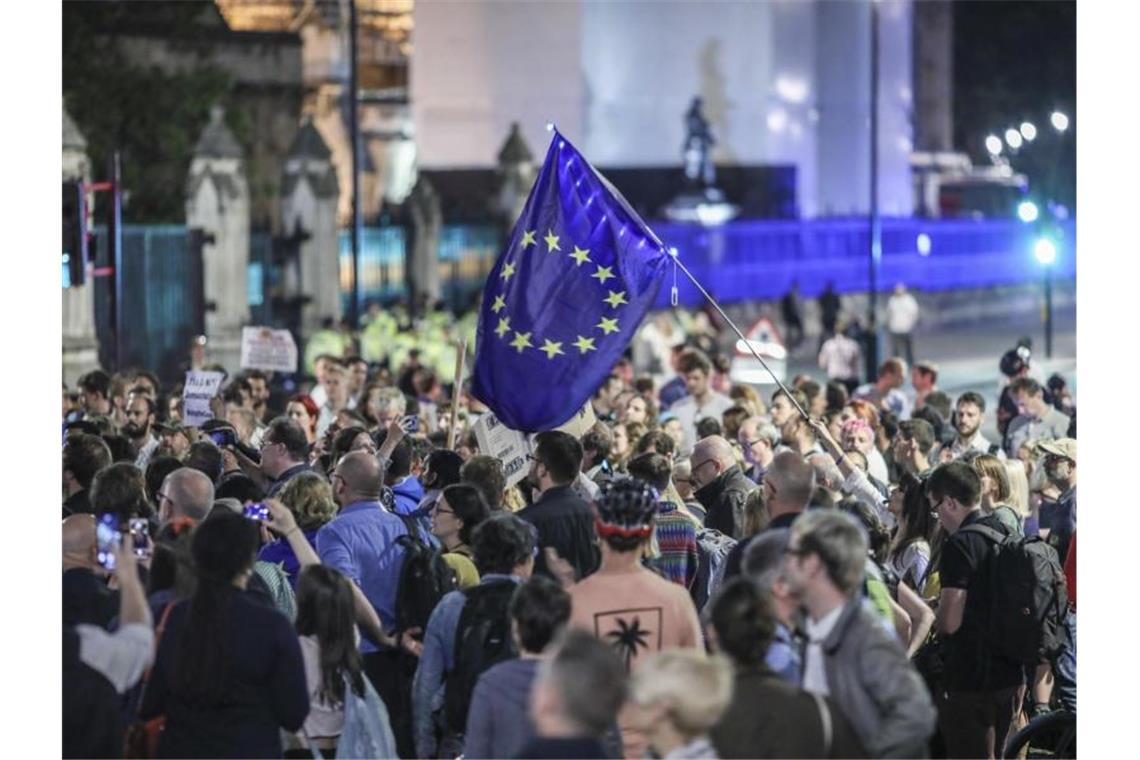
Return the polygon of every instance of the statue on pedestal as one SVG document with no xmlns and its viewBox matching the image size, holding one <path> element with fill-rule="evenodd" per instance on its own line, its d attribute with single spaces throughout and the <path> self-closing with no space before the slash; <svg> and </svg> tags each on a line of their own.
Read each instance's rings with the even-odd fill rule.
<svg viewBox="0 0 1140 760">
<path fill-rule="evenodd" d="M 687 132 L 682 151 L 685 167 L 685 175 L 690 186 L 711 187 L 715 180 L 715 170 L 710 157 L 710 148 L 717 143 L 709 128 L 709 124 L 702 112 L 702 97 L 695 96 L 685 116 L 686 128 Z"/>
<path fill-rule="evenodd" d="M 711 147 L 717 143 L 702 112 L 703 99 L 697 95 L 692 100 L 689 108 L 685 115 L 686 135 L 682 148 L 685 182 L 684 188 L 663 210 L 666 217 L 672 221 L 698 223 L 707 226 L 720 225 L 734 218 L 739 212 L 739 208 L 727 201 L 723 192 L 715 186 L 715 170 L 710 154 Z"/>
</svg>

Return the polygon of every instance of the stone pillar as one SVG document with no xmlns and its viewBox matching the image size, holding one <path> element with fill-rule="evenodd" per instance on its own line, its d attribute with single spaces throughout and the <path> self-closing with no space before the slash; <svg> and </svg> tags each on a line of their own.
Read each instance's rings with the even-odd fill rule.
<svg viewBox="0 0 1140 760">
<path fill-rule="evenodd" d="M 302 331 L 305 338 L 318 329 L 325 318 L 339 320 L 341 313 L 337 212 L 339 194 L 336 170 L 333 165 L 331 151 L 316 128 L 311 117 L 307 117 L 298 132 L 285 163 L 282 191 L 282 219 L 285 233 L 290 234 L 299 228 L 310 235 L 300 246 L 300 282 L 295 285 L 296 291 L 310 298 L 302 312 Z"/>
<path fill-rule="evenodd" d="M 430 305 L 440 298 L 441 290 L 438 261 L 438 253 L 442 219 L 441 207 L 437 193 L 431 183 L 421 173 L 408 198 L 414 231 L 410 261 L 410 274 L 416 292 L 411 294 L 411 303 L 419 303 L 419 297 L 424 296 Z"/>
<path fill-rule="evenodd" d="M 98 367 L 98 345 L 95 324 L 93 285 L 89 273 L 85 284 L 63 290 L 62 301 L 62 348 L 63 380 L 72 387 L 81 375 Z M 62 115 L 62 180 L 81 180 L 88 183 L 91 179 L 90 162 L 86 152 L 87 146 L 86 141 L 65 109 Z M 90 210 L 92 198 L 89 194 L 87 206 Z"/>
<path fill-rule="evenodd" d="M 914 3 L 914 71 L 916 110 L 916 148 L 921 151 L 943 152 L 953 150 L 952 114 L 953 94 L 953 10 L 948 0 L 927 0 Z"/>
<path fill-rule="evenodd" d="M 497 163 L 498 195 L 496 201 L 496 209 L 502 217 L 508 232 L 522 212 L 537 173 L 533 154 L 521 133 L 518 122 L 513 122 L 508 136 L 498 154 Z"/>
<path fill-rule="evenodd" d="M 249 249 L 250 202 L 242 148 L 224 123 L 222 108 L 213 107 L 210 121 L 196 145 L 191 161 L 186 192 L 186 223 L 189 228 L 199 228 L 214 236 L 214 241 L 203 248 L 204 295 L 207 306 L 206 331 L 210 342 L 208 348 L 210 360 L 220 363 L 233 373 L 239 369 L 241 328 L 249 319 L 247 280 Z"/>
</svg>

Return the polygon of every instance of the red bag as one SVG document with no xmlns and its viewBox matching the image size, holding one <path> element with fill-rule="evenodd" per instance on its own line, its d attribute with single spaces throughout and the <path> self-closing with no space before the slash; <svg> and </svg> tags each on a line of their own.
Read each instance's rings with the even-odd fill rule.
<svg viewBox="0 0 1140 760">
<path fill-rule="evenodd" d="M 125 734 L 124 757 L 133 760 L 148 760 L 157 757 L 158 742 L 165 725 L 165 716 L 159 716 L 146 721 L 138 721 L 129 726 Z M 165 607 L 156 630 L 155 645 L 155 657 L 170 613 L 175 603 L 172 601 Z M 148 668 L 142 680 L 144 693 L 151 674 L 151 668 Z"/>
</svg>

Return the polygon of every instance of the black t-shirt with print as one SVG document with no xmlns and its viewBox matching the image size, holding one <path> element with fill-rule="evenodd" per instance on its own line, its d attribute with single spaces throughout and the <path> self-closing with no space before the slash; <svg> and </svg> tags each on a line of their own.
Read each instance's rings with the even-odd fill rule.
<svg viewBox="0 0 1140 760">
<path fill-rule="evenodd" d="M 971 524 L 985 525 L 1007 536 L 1010 530 L 993 516 L 983 516 L 982 510 L 976 510 L 965 519 L 959 529 L 946 540 L 942 551 L 939 569 L 941 589 L 966 589 L 967 599 L 961 627 L 952 635 L 944 638 L 943 651 L 945 666 L 944 686 L 949 691 L 990 691 L 1018 685 L 1023 681 L 1023 668 L 1019 663 L 999 657 L 990 650 L 984 639 L 991 602 L 987 561 L 992 557 L 993 543 L 981 534 L 961 530 Z"/>
</svg>

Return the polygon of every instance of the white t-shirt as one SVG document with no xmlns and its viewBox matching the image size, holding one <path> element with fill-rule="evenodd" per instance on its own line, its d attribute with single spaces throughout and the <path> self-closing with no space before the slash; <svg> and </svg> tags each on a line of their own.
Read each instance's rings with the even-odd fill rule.
<svg viewBox="0 0 1140 760">
<path fill-rule="evenodd" d="M 302 653 L 307 687 L 310 697 L 310 711 L 303 725 L 303 735 L 313 739 L 339 737 L 344 727 L 344 712 L 343 705 L 333 707 L 321 699 L 320 695 L 322 684 L 320 664 L 320 648 L 317 636 L 300 636 L 299 641 Z"/>
<path fill-rule="evenodd" d="M 919 307 L 915 298 L 909 293 L 891 295 L 887 304 L 887 325 L 889 332 L 901 334 L 911 332 L 917 323 L 919 315 Z"/>
<path fill-rule="evenodd" d="M 843 611 L 845 605 L 841 604 L 818 621 L 807 620 L 806 628 L 809 641 L 805 654 L 802 689 L 826 696 L 830 694 L 826 676 L 822 643 L 830 635 Z"/>
<path fill-rule="evenodd" d="M 703 406 L 699 406 L 694 396 L 686 396 L 679 400 L 670 407 L 668 411 L 674 414 L 681 423 L 684 433 L 684 438 L 681 455 L 686 456 L 691 452 L 697 441 L 697 435 L 696 426 L 699 421 L 711 417 L 721 421 L 725 411 L 736 403 L 729 397 L 711 390 L 710 389 L 708 399 Z"/>
</svg>

